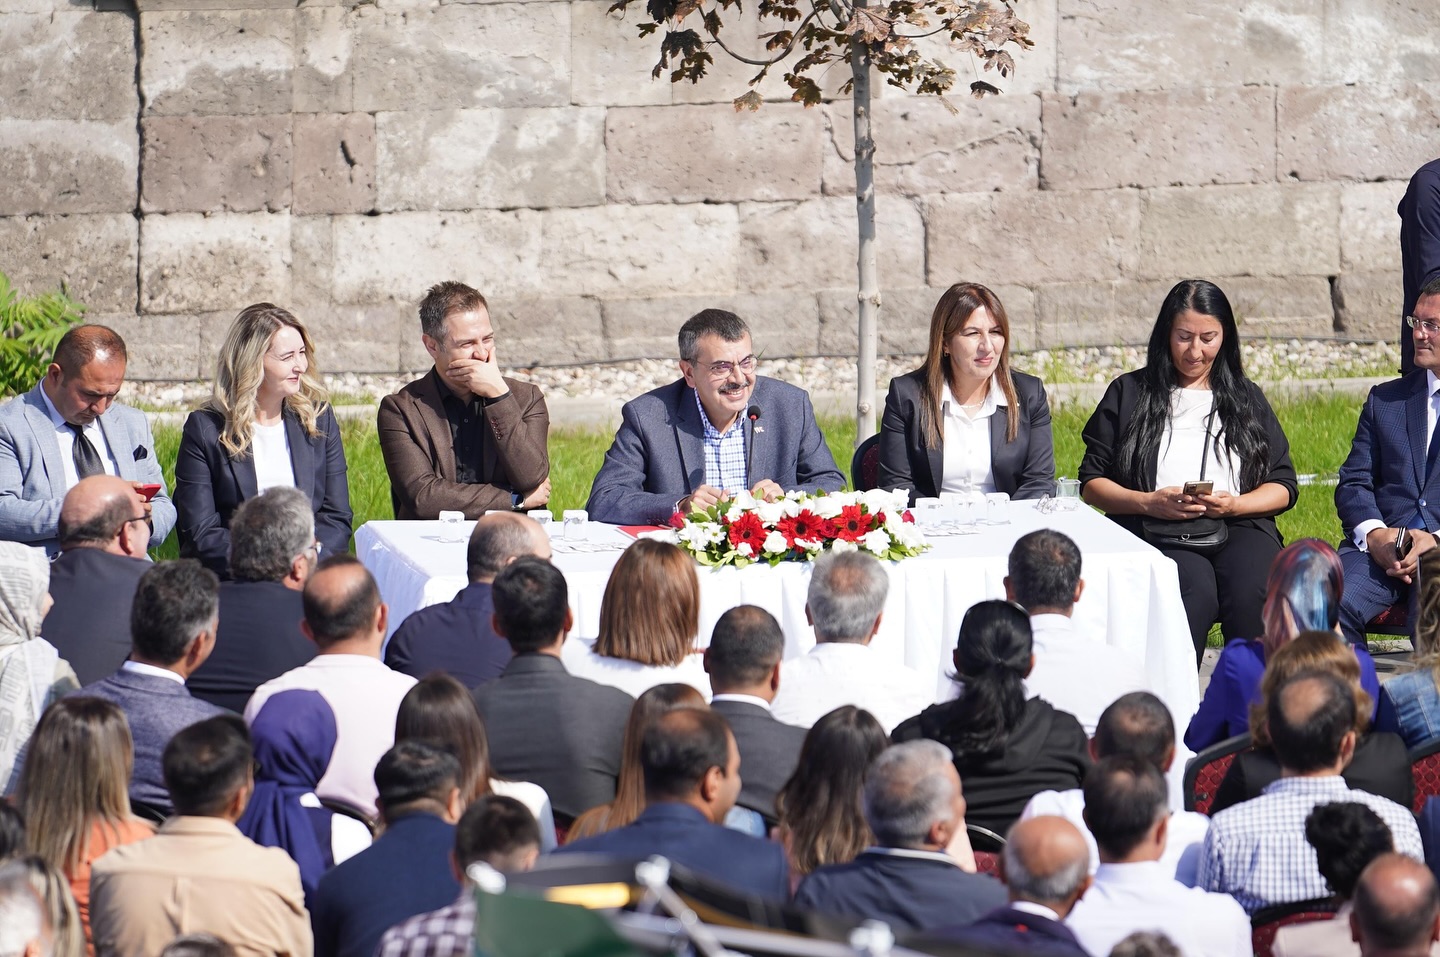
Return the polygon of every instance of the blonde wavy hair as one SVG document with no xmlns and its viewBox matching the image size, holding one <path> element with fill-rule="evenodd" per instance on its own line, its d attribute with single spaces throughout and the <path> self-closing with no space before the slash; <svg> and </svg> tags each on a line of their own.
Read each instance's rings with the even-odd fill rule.
<svg viewBox="0 0 1440 957">
<path fill-rule="evenodd" d="M 319 374 L 312 341 L 305 326 L 288 310 L 267 301 L 244 307 L 235 318 L 220 350 L 210 406 L 224 417 L 224 427 L 220 435 L 221 445 L 229 455 L 236 457 L 246 454 L 252 442 L 258 394 L 264 375 L 263 360 L 275 333 L 285 326 L 295 329 L 301 337 L 308 362 L 301 379 L 299 392 L 285 400 L 286 406 L 296 415 L 307 434 L 313 437 L 319 434 L 317 418 L 329 404 L 328 392 Z"/>
<path fill-rule="evenodd" d="M 1349 687 L 1354 698 L 1357 733 L 1362 734 L 1368 729 L 1373 706 L 1372 697 L 1362 688 L 1359 663 L 1353 647 L 1333 631 L 1306 631 L 1280 647 L 1267 659 L 1257 699 L 1250 706 L 1249 725 L 1255 747 L 1265 747 L 1270 745 L 1266 711 L 1269 697 L 1292 677 L 1307 671 L 1323 671 L 1338 677 Z"/>
</svg>

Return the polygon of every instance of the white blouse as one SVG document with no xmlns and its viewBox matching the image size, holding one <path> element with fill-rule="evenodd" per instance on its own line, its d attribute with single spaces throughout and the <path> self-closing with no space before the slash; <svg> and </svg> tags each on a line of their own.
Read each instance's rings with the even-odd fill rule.
<svg viewBox="0 0 1440 957">
<path fill-rule="evenodd" d="M 701 655 L 698 651 L 688 655 L 683 662 L 675 666 L 648 666 L 630 660 L 600 655 L 594 651 L 595 639 L 569 638 L 561 648 L 561 659 L 567 671 L 572 675 L 616 688 L 636 698 L 652 687 L 666 683 L 684 683 L 696 688 L 708 703 L 712 693 Z"/>
<path fill-rule="evenodd" d="M 283 421 L 271 426 L 254 425 L 251 446 L 257 481 L 257 493 L 272 487 L 291 487 L 295 485 L 292 460 L 285 426 Z"/>
<path fill-rule="evenodd" d="M 964 410 L 946 383 L 942 396 L 942 428 L 943 464 L 941 492 L 959 492 L 969 488 L 986 493 L 996 491 L 991 456 L 991 417 L 1008 404 L 1003 391 L 992 374 L 989 388 L 978 410 Z"/>
<path fill-rule="evenodd" d="M 1206 433 L 1206 422 L 1212 407 L 1213 393 L 1206 389 L 1174 389 L 1172 393 L 1171 412 L 1161 439 L 1156 472 L 1156 488 L 1182 486 L 1187 482 L 1199 480 Z M 1205 466 L 1205 479 L 1214 481 L 1214 490 L 1239 495 L 1241 491 L 1238 474 L 1225 446 L 1223 425 L 1217 413 L 1210 427 L 1211 446 Z"/>
</svg>

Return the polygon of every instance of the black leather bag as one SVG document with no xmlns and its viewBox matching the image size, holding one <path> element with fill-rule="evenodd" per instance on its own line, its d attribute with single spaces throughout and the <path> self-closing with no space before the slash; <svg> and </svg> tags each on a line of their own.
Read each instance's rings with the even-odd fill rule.
<svg viewBox="0 0 1440 957">
<path fill-rule="evenodd" d="M 1213 554 L 1223 548 L 1228 539 L 1228 523 L 1222 519 L 1200 517 L 1188 520 L 1168 520 L 1148 518 L 1142 520 L 1141 525 L 1144 539 L 1150 544 L 1160 549 L 1180 549 L 1202 554 Z M 1204 480 L 1212 438 L 1210 432 L 1216 410 L 1212 398 L 1212 409 L 1206 421 L 1205 436 L 1199 480 Z"/>
</svg>

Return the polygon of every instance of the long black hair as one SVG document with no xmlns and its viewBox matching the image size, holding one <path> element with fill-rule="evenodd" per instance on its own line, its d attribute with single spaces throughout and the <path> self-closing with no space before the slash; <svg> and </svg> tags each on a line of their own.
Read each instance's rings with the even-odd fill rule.
<svg viewBox="0 0 1440 957">
<path fill-rule="evenodd" d="M 1165 297 L 1151 334 L 1136 407 L 1123 429 L 1115 456 L 1121 483 L 1136 490 L 1150 490 L 1154 483 L 1154 471 L 1160 444 L 1171 415 L 1172 392 L 1178 381 L 1169 339 L 1176 317 L 1189 310 L 1217 319 L 1222 328 L 1221 346 L 1209 373 L 1209 384 L 1223 432 L 1225 448 L 1232 460 L 1239 463 L 1240 489 L 1232 490 L 1237 494 L 1256 488 L 1269 472 L 1269 437 L 1259 414 L 1254 391 L 1243 372 L 1238 332 L 1230 302 L 1219 287 L 1207 280 L 1189 279 L 1177 283 Z"/>
<path fill-rule="evenodd" d="M 1027 699 L 1024 681 L 1031 667 L 1033 643 L 1030 619 L 1020 607 L 1007 601 L 991 600 L 974 604 L 963 618 L 955 651 L 957 678 L 964 682 L 964 691 L 937 737 L 954 751 L 957 762 L 985 759 L 1003 752 L 1010 734 L 1022 721 Z"/>
</svg>

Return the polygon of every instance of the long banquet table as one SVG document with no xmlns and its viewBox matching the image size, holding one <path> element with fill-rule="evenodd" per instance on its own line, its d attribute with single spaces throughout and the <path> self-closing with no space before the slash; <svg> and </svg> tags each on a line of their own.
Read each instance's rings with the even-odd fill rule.
<svg viewBox="0 0 1440 957">
<path fill-rule="evenodd" d="M 1075 538 L 1082 551 L 1085 588 L 1074 617 L 1080 631 L 1124 650 L 1141 660 L 1154 688 L 1170 708 L 1181 730 L 1198 707 L 1199 694 L 1194 657 L 1173 561 L 1090 508 L 1041 514 L 1030 501 L 1011 504 L 1009 525 L 981 526 L 976 534 L 931 538 L 933 548 L 921 556 L 889 564 L 891 587 L 880 631 L 871 644 L 918 670 L 936 675 L 937 700 L 948 691 L 951 652 L 965 611 L 978 601 L 1003 597 L 1007 555 L 1015 540 L 1029 531 L 1050 526 Z M 355 532 L 356 553 L 375 576 L 390 611 L 391 630 L 418 608 L 450 600 L 465 584 L 465 542 L 441 542 L 439 522 L 371 521 Z M 805 601 L 810 571 L 809 563 L 784 563 L 774 568 L 756 564 L 743 569 L 697 567 L 701 585 L 699 646 L 705 645 L 718 617 L 736 604 L 756 604 L 776 615 L 787 637 L 786 657 L 802 655 L 814 645 L 813 632 L 806 622 Z M 585 543 L 566 542 L 557 523 L 551 525 L 555 564 L 566 574 L 577 636 L 593 637 L 597 631 L 601 599 L 610 570 L 631 538 L 614 527 L 590 522 Z M 473 523 L 461 525 L 467 539 Z"/>
</svg>

